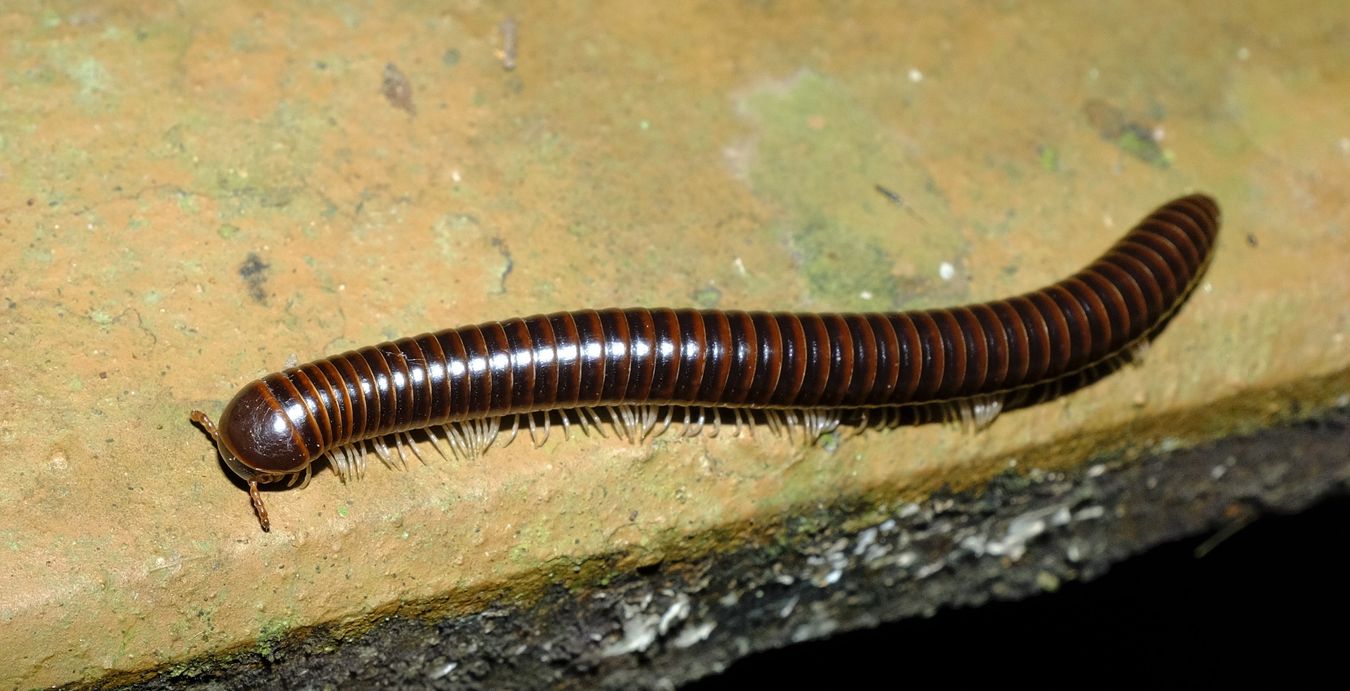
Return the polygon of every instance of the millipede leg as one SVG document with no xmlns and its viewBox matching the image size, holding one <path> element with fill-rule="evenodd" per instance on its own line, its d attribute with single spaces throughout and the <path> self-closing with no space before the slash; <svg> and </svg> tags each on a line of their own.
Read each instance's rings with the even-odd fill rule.
<svg viewBox="0 0 1350 691">
<path fill-rule="evenodd" d="M 659 436 L 664 435 L 666 431 L 668 431 L 671 425 L 674 412 L 673 406 L 666 406 L 666 414 L 660 431 L 656 432 L 654 436 Z"/>
<path fill-rule="evenodd" d="M 527 415 L 527 413 L 523 413 L 512 416 L 512 426 L 509 438 L 501 445 L 504 448 L 509 446 L 517 437 L 520 426 L 520 420 L 522 416 Z"/>
<path fill-rule="evenodd" d="M 401 435 L 395 434 L 393 437 L 393 445 L 402 469 L 406 471 L 408 467 L 408 462 L 404 450 L 404 441 Z"/>
<path fill-rule="evenodd" d="M 989 427 L 998 416 L 1003 408 L 1003 402 L 1000 396 L 980 396 L 969 400 L 969 407 L 962 407 L 962 413 L 968 415 L 968 419 L 962 421 L 975 432 L 981 431 Z"/>
<path fill-rule="evenodd" d="M 386 467 L 393 468 L 393 461 L 389 449 L 383 438 L 377 437 L 372 440 L 374 450 Z"/>
<path fill-rule="evenodd" d="M 359 478 L 364 475 L 365 461 L 365 457 L 368 450 L 368 444 L 364 442 L 348 449 L 351 459 L 349 477 L 354 479 Z"/>
<path fill-rule="evenodd" d="M 535 421 L 535 413 L 530 413 L 528 416 L 529 435 L 534 448 L 539 448 L 541 444 L 537 437 L 537 429 Z M 547 412 L 543 413 L 547 418 Z"/>
<path fill-rule="evenodd" d="M 579 409 L 581 414 L 589 418 L 590 424 L 602 438 L 608 438 L 608 435 L 605 433 L 598 415 L 592 407 L 584 407 Z"/>
<path fill-rule="evenodd" d="M 484 420 L 482 425 L 483 439 L 483 443 L 481 453 L 486 453 L 489 448 L 496 442 L 500 435 L 501 421 L 501 417 L 492 417 Z"/>
<path fill-rule="evenodd" d="M 447 455 L 438 438 L 437 432 L 437 428 L 432 427 L 427 429 L 427 436 L 432 446 L 444 460 L 449 461 L 452 459 Z M 443 434 L 443 428 L 441 430 Z"/>
<path fill-rule="evenodd" d="M 793 409 L 783 411 L 783 415 L 785 422 L 784 428 L 789 442 L 796 443 L 795 432 L 800 430 L 800 423 L 798 419 L 798 411 Z"/>
<path fill-rule="evenodd" d="M 261 527 L 264 532 L 270 532 L 270 521 L 256 481 L 251 481 L 248 483 L 250 497 Z"/>
<path fill-rule="evenodd" d="M 694 407 L 686 407 L 685 424 L 684 428 L 681 433 L 680 437 L 690 437 L 698 435 L 702 431 L 703 423 L 701 408 L 696 411 Z M 693 415 L 697 412 L 698 417 L 696 425 L 693 422 Z"/>
<path fill-rule="evenodd" d="M 618 406 L 607 406 L 604 409 L 609 417 L 611 427 L 614 431 L 617 438 L 628 441 L 626 420 L 622 417 L 623 414 Z"/>
<path fill-rule="evenodd" d="M 625 431 L 628 440 L 630 444 L 638 444 L 641 440 L 640 434 L 643 426 L 639 408 L 634 406 L 629 405 L 620 407 L 622 417 L 624 421 Z"/>
<path fill-rule="evenodd" d="M 642 420 L 640 441 L 645 441 L 651 434 L 659 420 L 659 408 L 651 405 L 644 405 L 641 410 L 642 412 Z"/>
<path fill-rule="evenodd" d="M 828 409 L 819 411 L 816 414 L 815 427 L 815 436 L 817 440 L 825 434 L 834 432 L 840 424 L 841 418 L 841 412 L 837 410 Z"/>
<path fill-rule="evenodd" d="M 763 410 L 763 418 L 767 427 L 776 436 L 781 436 L 781 430 L 777 413 L 779 411 L 773 410 Z"/>
<path fill-rule="evenodd" d="M 402 433 L 403 439 L 408 446 L 409 450 L 412 454 L 414 456 L 425 465 L 428 464 L 418 450 L 414 441 L 412 438 L 410 433 L 406 431 Z M 407 465 L 405 461 L 405 471 L 407 467 Z"/>
<path fill-rule="evenodd" d="M 340 460 L 341 447 L 329 451 L 325 456 L 330 468 L 338 475 L 341 481 L 343 476 L 343 472 L 340 465 L 342 461 Z"/>
<path fill-rule="evenodd" d="M 312 472 L 313 464 L 309 464 L 305 466 L 303 481 L 299 484 L 298 489 L 302 490 L 306 488 L 312 478 Z"/>
<path fill-rule="evenodd" d="M 346 467 L 347 463 L 346 455 L 344 455 L 345 451 L 348 447 L 344 445 L 336 448 L 329 451 L 328 456 L 330 463 L 330 467 L 334 473 L 338 475 L 340 481 L 345 484 L 347 471 Z"/>
</svg>

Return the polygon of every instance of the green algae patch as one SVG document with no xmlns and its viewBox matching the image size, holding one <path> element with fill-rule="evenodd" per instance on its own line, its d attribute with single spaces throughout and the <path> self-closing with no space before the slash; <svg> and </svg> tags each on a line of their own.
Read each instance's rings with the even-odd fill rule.
<svg viewBox="0 0 1350 691">
<path fill-rule="evenodd" d="M 756 195 L 771 202 L 782 214 L 775 225 L 805 283 L 811 301 L 840 309 L 897 309 L 964 297 L 964 282 L 942 279 L 938 267 L 957 263 L 966 250 L 963 235 L 957 232 L 931 177 L 899 133 L 871 112 L 868 101 L 827 76 L 803 71 L 785 80 L 762 83 L 741 98 L 740 110 L 756 125 L 744 172 Z"/>
<path fill-rule="evenodd" d="M 1171 155 L 1162 148 L 1155 133 L 1155 128 L 1144 122 L 1142 118 L 1133 117 L 1120 107 L 1099 99 L 1090 99 L 1083 105 L 1083 113 L 1088 122 L 1095 128 L 1102 139 L 1115 145 L 1123 152 L 1137 159 L 1160 169 L 1167 169 L 1170 165 Z"/>
</svg>

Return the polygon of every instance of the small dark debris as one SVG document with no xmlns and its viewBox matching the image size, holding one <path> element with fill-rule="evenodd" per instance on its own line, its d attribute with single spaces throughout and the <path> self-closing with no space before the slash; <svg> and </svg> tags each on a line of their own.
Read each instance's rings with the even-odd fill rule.
<svg viewBox="0 0 1350 691">
<path fill-rule="evenodd" d="M 442 61 L 444 65 L 452 67 L 458 64 L 461 58 L 460 50 L 453 48 L 450 49 L 446 50 L 442 57 Z"/>
<path fill-rule="evenodd" d="M 879 184 L 874 184 L 874 188 L 877 192 L 888 200 L 891 204 L 908 212 L 912 217 L 921 222 L 925 222 L 924 219 L 905 203 L 904 199 L 896 192 Z"/>
<path fill-rule="evenodd" d="M 1256 236 L 1249 232 L 1246 236 L 1246 241 L 1249 246 L 1253 248 L 1258 247 L 1258 240 Z"/>
<path fill-rule="evenodd" d="M 499 236 L 494 236 L 490 238 L 490 243 L 493 248 L 497 250 L 504 260 L 505 264 L 499 276 L 499 292 L 503 294 L 506 292 L 506 280 L 513 270 L 514 266 L 514 261 L 510 251 L 504 240 Z"/>
<path fill-rule="evenodd" d="M 874 185 L 875 190 L 893 204 L 903 207 L 904 203 L 901 197 L 895 192 L 879 184 Z"/>
<path fill-rule="evenodd" d="M 260 305 L 266 305 L 267 292 L 266 287 L 267 271 L 271 266 L 263 261 L 256 253 L 249 253 L 245 261 L 238 270 L 239 275 L 244 279 L 248 287 L 250 297 Z"/>
<path fill-rule="evenodd" d="M 388 102 L 395 107 L 403 110 L 412 115 L 416 114 L 411 85 L 407 78 L 392 62 L 385 66 L 383 76 L 382 93 Z"/>
<path fill-rule="evenodd" d="M 35 203 L 35 199 L 31 198 L 29 198 L 26 202 L 27 206 L 33 206 Z"/>
</svg>

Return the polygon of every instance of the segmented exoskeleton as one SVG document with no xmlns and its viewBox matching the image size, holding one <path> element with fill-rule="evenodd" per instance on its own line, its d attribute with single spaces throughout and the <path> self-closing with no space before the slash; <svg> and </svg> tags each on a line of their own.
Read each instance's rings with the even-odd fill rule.
<svg viewBox="0 0 1350 691">
<path fill-rule="evenodd" d="M 1220 224 L 1219 206 L 1208 196 L 1192 195 L 1169 202 L 1151 213 L 1087 268 L 1046 288 L 1011 298 L 959 307 L 894 313 L 827 314 L 631 308 L 564 312 L 456 328 L 368 347 L 287 369 L 248 384 L 228 403 L 217 426 L 198 410 L 192 416 L 212 434 L 227 465 L 247 483 L 264 530 L 269 526 L 257 484 L 310 476 L 311 464 L 326 456 L 343 479 L 361 473 L 367 448 L 392 463 L 385 439 L 394 436 L 400 459 L 409 431 L 425 430 L 433 443 L 448 442 L 453 454 L 471 456 L 486 450 L 504 429 L 513 437 L 524 428 L 539 444 L 553 423 L 601 430 L 605 423 L 635 442 L 682 422 L 686 431 L 756 422 L 811 440 L 845 421 L 863 426 L 953 418 L 982 427 L 1003 410 L 1072 387 L 1128 357 L 1160 329 L 1191 291 L 1208 264 Z"/>
</svg>

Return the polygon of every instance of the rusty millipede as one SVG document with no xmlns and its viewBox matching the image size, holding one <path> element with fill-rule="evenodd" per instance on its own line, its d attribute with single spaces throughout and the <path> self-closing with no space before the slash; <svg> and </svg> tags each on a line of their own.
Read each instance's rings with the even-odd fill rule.
<svg viewBox="0 0 1350 691">
<path fill-rule="evenodd" d="M 1170 318 L 1207 268 L 1221 221 L 1216 201 L 1198 194 L 1171 201 L 1151 213 L 1087 268 L 1046 288 L 1011 298 L 953 308 L 888 313 L 828 314 L 632 308 L 564 312 L 456 328 L 372 346 L 287 369 L 248 384 L 227 404 L 217 426 L 200 410 L 191 417 L 211 434 L 226 465 L 245 482 L 264 531 L 270 528 L 258 484 L 309 479 L 313 462 L 326 458 L 343 480 L 362 475 L 368 450 L 387 464 L 407 462 L 404 450 L 419 455 L 410 433 L 420 430 L 442 456 L 476 457 L 507 431 L 509 444 L 522 429 L 541 445 L 554 424 L 602 432 L 607 424 L 632 443 L 657 435 L 679 422 L 684 434 L 757 424 L 810 442 L 844 422 L 862 428 L 942 419 L 984 428 L 1003 410 L 1039 401 L 1097 378 L 1135 355 Z"/>
</svg>

